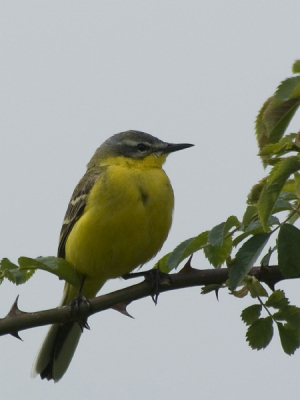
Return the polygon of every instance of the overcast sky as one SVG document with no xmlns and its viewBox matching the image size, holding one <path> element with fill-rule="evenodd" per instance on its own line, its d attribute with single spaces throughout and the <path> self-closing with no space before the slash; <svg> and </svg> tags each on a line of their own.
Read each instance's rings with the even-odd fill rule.
<svg viewBox="0 0 300 400">
<path fill-rule="evenodd" d="M 0 147 L 1 203 L 0 256 L 16 261 L 19 256 L 33 257 L 55 255 L 61 223 L 73 189 L 85 171 L 85 166 L 97 147 L 111 134 L 130 129 L 143 130 L 166 141 L 195 143 L 195 147 L 170 155 L 165 166 L 177 197 L 172 230 L 161 252 L 147 267 L 182 241 L 214 226 L 233 214 L 242 217 L 250 187 L 265 175 L 258 156 L 254 133 L 254 120 L 263 102 L 273 93 L 280 81 L 291 75 L 291 67 L 295 59 L 300 58 L 300 0 L 280 0 L 146 1 L 121 0 L 117 1 L 9 1 L 0 1 L 0 66 L 1 126 Z M 89 319 L 91 331 L 84 334 L 68 372 L 58 384 L 30 378 L 31 365 L 46 332 L 46 327 L 21 332 L 22 342 L 7 336 L 1 338 L 0 374 L 1 378 L 0 396 L 4 399 L 84 399 L 132 400 L 174 399 L 235 400 L 296 398 L 299 389 L 300 351 L 290 357 L 283 353 L 277 336 L 266 350 L 257 352 L 250 349 L 245 341 L 246 326 L 240 320 L 241 310 L 254 302 L 248 298 L 239 300 L 222 291 L 218 303 L 213 294 L 202 296 L 198 287 L 161 295 L 157 306 L 148 298 L 128 306 L 134 321 L 110 309 Z M 50 274 L 39 272 L 26 285 L 17 287 L 5 281 L 0 290 L 1 317 L 7 313 L 16 296 L 20 294 L 19 307 L 25 311 L 35 311 L 58 306 L 64 284 Z M 280 284 L 294 303 L 300 306 L 298 281 Z M 116 280 L 106 285 L 102 293 L 125 287 L 124 281 Z M 202 256 L 195 256 L 193 267 L 206 269 L 210 266 Z M 299 131 L 299 114 L 288 131 Z"/>
</svg>

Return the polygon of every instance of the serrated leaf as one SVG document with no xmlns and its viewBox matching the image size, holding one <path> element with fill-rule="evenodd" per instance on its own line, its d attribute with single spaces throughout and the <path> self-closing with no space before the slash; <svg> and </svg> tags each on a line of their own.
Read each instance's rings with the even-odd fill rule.
<svg viewBox="0 0 300 400">
<path fill-rule="evenodd" d="M 259 233 L 250 238 L 247 242 L 244 243 L 237 253 L 236 256 L 231 265 L 229 275 L 229 286 L 230 290 L 235 290 L 240 281 L 245 277 L 253 266 L 255 262 L 259 256 L 262 250 L 267 243 L 270 236 L 270 234 L 266 233 Z"/>
<path fill-rule="evenodd" d="M 259 304 L 254 304 L 256 305 L 252 305 L 244 309 L 241 314 L 241 317 L 243 321 L 244 322 L 248 325 L 250 325 L 252 324 L 259 319 L 262 310 L 262 306 Z"/>
<path fill-rule="evenodd" d="M 293 65 L 292 67 L 292 71 L 294 74 L 299 73 L 300 73 L 300 60 L 296 60 Z"/>
<path fill-rule="evenodd" d="M 266 302 L 265 301 L 266 306 L 271 307 L 278 309 L 288 305 L 289 303 L 288 299 L 285 296 L 285 294 L 283 290 L 276 290 L 271 294 Z"/>
<path fill-rule="evenodd" d="M 283 135 L 286 129 L 298 108 L 300 104 L 300 100 L 299 96 L 282 102 L 278 103 L 278 99 L 274 99 L 274 101 L 270 103 L 264 114 L 264 124 L 266 128 L 266 134 L 269 139 L 269 143 L 274 143 L 278 141 Z"/>
<path fill-rule="evenodd" d="M 281 272 L 284 277 L 295 277 L 300 276 L 300 230 L 294 226 L 289 224 L 285 224 L 280 227 L 278 238 L 278 265 Z"/>
<path fill-rule="evenodd" d="M 285 136 L 278 141 L 280 142 L 274 143 L 270 143 L 268 144 L 260 150 L 259 155 L 262 156 L 267 156 L 280 155 L 285 154 L 293 149 L 295 152 L 294 146 L 294 142 L 297 138 L 297 134 L 293 133 L 290 134 Z"/>
<path fill-rule="evenodd" d="M 215 246 L 209 245 L 204 247 L 204 253 L 209 262 L 216 268 L 218 268 L 226 261 L 227 257 L 231 254 L 232 248 L 232 237 L 230 236 L 225 238 L 224 238 L 222 246 Z"/>
<path fill-rule="evenodd" d="M 263 231 L 261 223 L 258 219 L 255 219 L 249 224 L 245 231 L 248 232 L 254 233 L 258 233 L 261 231 Z M 270 227 L 274 225 L 279 225 L 280 223 L 279 219 L 276 217 L 272 215 L 271 215 L 268 220 L 267 222 L 267 226 Z"/>
<path fill-rule="evenodd" d="M 232 227 L 237 227 L 241 224 L 237 218 L 236 216 L 230 216 L 226 221 L 219 224 L 210 230 L 208 237 L 208 242 L 213 246 L 222 246 L 224 237 L 225 237 Z"/>
<path fill-rule="evenodd" d="M 221 246 L 223 242 L 223 235 L 225 226 L 225 222 L 222 223 L 212 228 L 208 236 L 208 242 L 213 246 Z"/>
<path fill-rule="evenodd" d="M 19 266 L 13 263 L 7 258 L 3 258 L 1 261 L 0 266 L 0 271 L 9 270 L 17 269 L 18 267 Z"/>
<path fill-rule="evenodd" d="M 167 269 L 169 267 L 169 272 L 178 266 L 184 259 L 188 257 L 195 252 L 207 245 L 209 230 L 200 234 L 196 237 L 188 239 L 177 246 L 170 254 L 166 262 Z"/>
<path fill-rule="evenodd" d="M 273 335 L 273 322 L 271 316 L 266 318 L 260 318 L 250 325 L 247 331 L 246 336 L 248 342 L 251 348 L 259 350 L 267 347 L 272 339 Z"/>
<path fill-rule="evenodd" d="M 255 124 L 256 136 L 259 147 L 261 149 L 267 144 L 269 143 L 269 139 L 267 129 L 265 125 L 264 115 L 272 103 L 273 101 L 273 97 L 269 97 L 265 102 L 259 112 L 257 116 Z"/>
<path fill-rule="evenodd" d="M 253 205 L 248 205 L 244 214 L 243 219 L 242 221 L 244 230 L 247 228 L 251 221 L 252 221 L 256 218 L 257 214 L 257 207 Z"/>
<path fill-rule="evenodd" d="M 239 227 L 241 224 L 237 217 L 232 215 L 233 216 L 229 216 L 226 221 L 225 224 L 223 236 L 227 235 L 230 230 L 234 227 Z"/>
<path fill-rule="evenodd" d="M 35 271 L 29 270 L 20 270 L 19 266 L 16 265 L 6 258 L 5 258 L 1 261 L 0 274 L 1 283 L 4 277 L 8 279 L 11 282 L 16 284 L 17 285 L 23 284 L 33 275 Z"/>
<path fill-rule="evenodd" d="M 275 204 L 283 187 L 285 183 L 288 179 L 290 175 L 294 173 L 300 169 L 300 162 L 299 157 L 295 156 L 293 157 L 286 158 L 280 161 L 274 166 L 262 191 L 258 203 L 258 212 L 260 220 L 264 230 L 268 230 L 268 220 L 271 214 Z"/>
<path fill-rule="evenodd" d="M 268 177 L 265 177 L 251 188 L 250 192 L 247 197 L 247 203 L 251 205 L 256 205 L 256 204 L 260 197 L 262 191 L 267 182 Z"/>
<path fill-rule="evenodd" d="M 75 270 L 73 266 L 64 259 L 50 256 L 51 257 L 38 257 L 37 259 L 33 259 L 26 257 L 20 257 L 18 260 L 21 269 L 39 269 L 47 271 L 53 274 L 75 286 L 80 287 L 81 279 L 79 275 Z"/>
<path fill-rule="evenodd" d="M 282 347 L 285 353 L 289 355 L 293 354 L 298 347 L 299 349 L 300 343 L 300 333 L 299 329 L 296 328 L 288 323 L 283 325 L 283 324 L 278 322 L 277 324 L 279 332 L 280 339 Z"/>
<path fill-rule="evenodd" d="M 300 329 L 300 310 L 297 306 L 288 305 L 279 309 L 279 311 L 274 314 L 272 317 L 278 321 L 286 321 L 290 324 L 294 326 L 295 328 Z"/>
<path fill-rule="evenodd" d="M 293 76 L 295 77 L 288 78 L 282 82 L 281 82 L 276 91 L 274 97 L 278 100 L 282 101 L 286 101 L 296 96 L 297 96 L 297 87 L 299 86 L 300 82 L 300 76 Z"/>
<path fill-rule="evenodd" d="M 5 271 L 4 275 L 8 280 L 17 285 L 23 284 L 33 275 L 35 271 L 33 270 L 21 270 L 18 268 L 19 269 L 9 270 Z"/>
</svg>

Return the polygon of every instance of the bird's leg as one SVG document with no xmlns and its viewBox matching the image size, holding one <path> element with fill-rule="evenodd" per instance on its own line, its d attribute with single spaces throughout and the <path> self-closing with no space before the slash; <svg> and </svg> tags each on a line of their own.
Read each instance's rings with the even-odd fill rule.
<svg viewBox="0 0 300 400">
<path fill-rule="evenodd" d="M 153 289 L 153 293 L 151 295 L 152 299 L 156 306 L 159 294 L 159 286 L 162 284 L 169 284 L 169 286 L 172 282 L 171 276 L 169 274 L 165 273 L 160 270 L 158 265 L 158 267 L 144 272 L 141 272 L 131 273 L 123 275 L 123 279 L 127 280 L 130 279 L 143 276 L 144 277 L 146 282 L 150 282 Z"/>
<path fill-rule="evenodd" d="M 71 302 L 70 305 L 70 311 L 72 316 L 76 317 L 76 321 L 79 325 L 82 331 L 83 331 L 84 328 L 89 329 L 91 329 L 90 328 L 87 322 L 87 318 L 79 316 L 80 309 L 80 305 L 83 303 L 89 307 L 87 308 L 91 308 L 91 304 L 90 303 L 86 297 L 82 295 L 82 291 L 86 276 L 84 275 L 83 274 L 80 284 L 79 289 L 77 294 Z"/>
</svg>

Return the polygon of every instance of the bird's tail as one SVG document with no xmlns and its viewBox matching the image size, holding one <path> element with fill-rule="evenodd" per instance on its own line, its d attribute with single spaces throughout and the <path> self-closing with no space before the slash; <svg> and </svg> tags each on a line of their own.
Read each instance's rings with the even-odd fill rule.
<svg viewBox="0 0 300 400">
<path fill-rule="evenodd" d="M 82 332 L 81 328 L 77 322 L 70 322 L 63 324 L 55 324 L 51 326 L 41 347 L 38 353 L 33 366 L 31 375 L 34 377 L 39 374 L 42 379 L 54 380 L 56 382 L 60 380 L 66 371 L 72 359 Z M 61 306 L 71 303 L 69 299 L 73 297 L 73 291 L 68 282 L 65 287 L 63 298 L 60 305 Z"/>
</svg>

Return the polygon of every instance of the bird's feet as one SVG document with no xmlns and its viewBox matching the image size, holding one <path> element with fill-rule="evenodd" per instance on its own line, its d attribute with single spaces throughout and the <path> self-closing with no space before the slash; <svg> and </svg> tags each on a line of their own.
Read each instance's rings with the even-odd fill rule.
<svg viewBox="0 0 300 400">
<path fill-rule="evenodd" d="M 153 289 L 151 296 L 156 306 L 158 298 L 160 291 L 160 285 L 169 285 L 172 283 L 172 279 L 170 275 L 161 271 L 158 266 L 158 268 L 155 268 L 148 271 L 142 272 L 131 273 L 123 275 L 123 279 L 127 280 L 130 279 L 143 276 L 144 277 L 146 282 L 150 282 Z"/>
<path fill-rule="evenodd" d="M 72 301 L 70 304 L 70 312 L 71 314 L 79 325 L 82 331 L 85 329 L 90 329 L 90 328 L 87 322 L 87 318 L 82 316 L 80 316 L 80 307 L 82 303 L 86 305 L 89 309 L 91 309 L 91 305 L 87 298 L 81 294 L 79 293 Z"/>
</svg>

